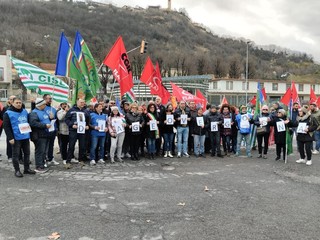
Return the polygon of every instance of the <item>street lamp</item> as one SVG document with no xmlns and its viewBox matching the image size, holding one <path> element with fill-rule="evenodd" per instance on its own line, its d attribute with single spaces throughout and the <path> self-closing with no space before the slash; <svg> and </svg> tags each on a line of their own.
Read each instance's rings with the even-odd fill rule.
<svg viewBox="0 0 320 240">
<path fill-rule="evenodd" d="M 246 44 L 247 48 L 246 49 L 246 68 L 245 81 L 246 97 L 246 105 L 248 102 L 248 63 L 249 45 L 250 41 L 247 41 Z"/>
</svg>

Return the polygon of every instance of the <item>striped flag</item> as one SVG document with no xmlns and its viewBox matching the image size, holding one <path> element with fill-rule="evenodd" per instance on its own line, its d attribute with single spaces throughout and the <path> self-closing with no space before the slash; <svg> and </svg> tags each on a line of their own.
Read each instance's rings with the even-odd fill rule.
<svg viewBox="0 0 320 240">
<path fill-rule="evenodd" d="M 43 95 L 48 94 L 52 95 L 53 99 L 58 102 L 67 102 L 68 98 L 69 88 L 67 84 L 60 79 L 37 67 L 31 64 L 15 58 L 11 57 L 12 62 L 17 71 L 23 85 L 28 89 L 39 89 L 39 94 Z"/>
<path fill-rule="evenodd" d="M 136 101 L 135 93 L 134 92 L 132 87 L 128 92 L 126 92 L 125 96 L 128 102 L 133 103 L 135 101 Z"/>
</svg>

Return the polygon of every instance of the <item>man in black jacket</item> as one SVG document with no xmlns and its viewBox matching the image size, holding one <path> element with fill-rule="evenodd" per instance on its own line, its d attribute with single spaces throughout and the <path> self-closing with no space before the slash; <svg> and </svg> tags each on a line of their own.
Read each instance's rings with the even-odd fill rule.
<svg viewBox="0 0 320 240">
<path fill-rule="evenodd" d="M 213 105 L 212 107 L 211 105 L 211 110 L 209 114 L 207 115 L 207 119 L 206 126 L 208 130 L 209 128 L 211 147 L 211 156 L 215 156 L 217 153 L 217 156 L 221 158 L 223 157 L 221 153 L 220 142 L 220 130 L 223 120 L 223 118 L 221 114 L 217 111 L 220 108 Z"/>
<path fill-rule="evenodd" d="M 85 161 L 87 160 L 86 155 L 86 145 L 85 132 L 79 131 L 79 134 L 78 131 L 78 126 L 80 127 L 83 122 L 85 125 L 85 130 L 89 130 L 90 117 L 88 113 L 85 108 L 85 101 L 82 99 L 78 99 L 77 104 L 70 109 L 67 113 L 65 119 L 65 121 L 69 128 L 69 144 L 66 163 L 65 161 L 64 163 L 67 169 L 71 167 L 70 163 L 79 163 L 79 161 L 71 158 L 74 156 L 75 145 L 78 139 L 79 143 L 79 155 L 78 159 L 81 161 Z"/>
<path fill-rule="evenodd" d="M 35 174 L 35 171 L 30 169 L 30 133 L 31 129 L 28 122 L 28 112 L 22 108 L 22 101 L 18 98 L 14 98 L 11 105 L 3 115 L 4 122 L 3 123 L 4 129 L 6 133 L 7 138 L 11 146 L 13 151 L 12 160 L 15 171 L 15 177 L 24 177 L 20 171 L 19 163 L 19 159 L 20 151 L 23 150 L 24 162 L 24 174 Z"/>
</svg>

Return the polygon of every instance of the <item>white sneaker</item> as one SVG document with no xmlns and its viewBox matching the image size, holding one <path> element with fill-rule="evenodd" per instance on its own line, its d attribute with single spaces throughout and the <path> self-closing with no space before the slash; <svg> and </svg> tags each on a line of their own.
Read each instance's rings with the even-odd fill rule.
<svg viewBox="0 0 320 240">
<path fill-rule="evenodd" d="M 65 160 L 63 160 L 63 165 L 66 165 L 67 163 L 67 161 Z"/>
<path fill-rule="evenodd" d="M 58 165 L 61 164 L 53 159 L 51 160 L 53 161 L 49 161 L 48 164 L 53 165 Z"/>
<path fill-rule="evenodd" d="M 313 149 L 312 154 L 318 155 L 319 153 L 319 151 L 318 150 L 314 150 Z"/>
<path fill-rule="evenodd" d="M 312 165 L 312 160 L 308 160 L 306 163 L 307 167 L 308 166 Z"/>
<path fill-rule="evenodd" d="M 300 160 L 296 160 L 296 163 L 306 163 L 306 160 L 302 159 L 298 159 Z"/>
<path fill-rule="evenodd" d="M 168 152 L 166 151 L 165 150 L 164 158 L 167 158 L 168 156 Z"/>
<path fill-rule="evenodd" d="M 95 160 L 91 160 L 90 162 L 90 166 L 92 166 L 96 165 L 96 161 Z"/>
<path fill-rule="evenodd" d="M 168 155 L 170 158 L 173 158 L 173 156 L 169 150 Z"/>
<path fill-rule="evenodd" d="M 44 168 L 48 168 L 48 165 L 45 161 L 44 166 Z"/>
<path fill-rule="evenodd" d="M 104 164 L 105 164 L 105 161 L 102 159 L 101 159 L 97 161 L 99 162 L 97 163 Z"/>
<path fill-rule="evenodd" d="M 79 163 L 79 161 L 75 159 L 71 159 L 71 163 Z"/>
<path fill-rule="evenodd" d="M 187 153 L 185 153 L 182 155 L 189 158 L 191 156 Z"/>
<path fill-rule="evenodd" d="M 182 153 L 178 152 L 177 157 L 180 158 L 181 158 L 181 154 Z"/>
<path fill-rule="evenodd" d="M 8 163 L 12 163 L 12 158 L 8 158 Z"/>
<path fill-rule="evenodd" d="M 125 155 L 127 158 L 131 158 L 131 155 L 129 153 L 125 153 L 127 154 Z"/>
</svg>

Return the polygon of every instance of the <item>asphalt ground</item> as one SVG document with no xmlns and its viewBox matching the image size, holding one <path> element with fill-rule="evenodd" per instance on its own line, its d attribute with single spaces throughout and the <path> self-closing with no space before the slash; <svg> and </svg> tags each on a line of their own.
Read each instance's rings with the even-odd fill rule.
<svg viewBox="0 0 320 240">
<path fill-rule="evenodd" d="M 124 163 L 98 165 L 94 166 L 75 164 L 71 170 L 64 170 L 59 154 L 54 157 L 62 164 L 50 167 L 48 172 L 44 174 L 28 175 L 21 178 L 14 177 L 13 167 L 7 161 L 5 154 L 5 134 L 0 139 L 0 150 L 2 157 L 0 164 L 0 239 L 46 240 L 54 231 L 59 233 L 60 239 L 103 240 L 124 240 L 128 239 L 155 240 L 168 240 L 179 239 L 183 240 L 242 239 L 320 239 L 320 206 L 320 179 L 319 175 L 320 166 L 319 155 L 313 155 L 313 165 L 296 164 L 295 160 L 299 159 L 297 152 L 290 156 L 286 165 L 283 161 L 275 161 L 275 148 L 271 147 L 267 159 L 259 159 L 257 151 L 252 152 L 253 158 L 227 156 L 222 159 L 216 157 L 198 158 L 179 158 L 165 159 L 159 157 L 155 160 L 143 159 L 137 162 L 126 159 Z M 34 152 L 32 147 L 31 159 L 34 163 Z"/>
</svg>

